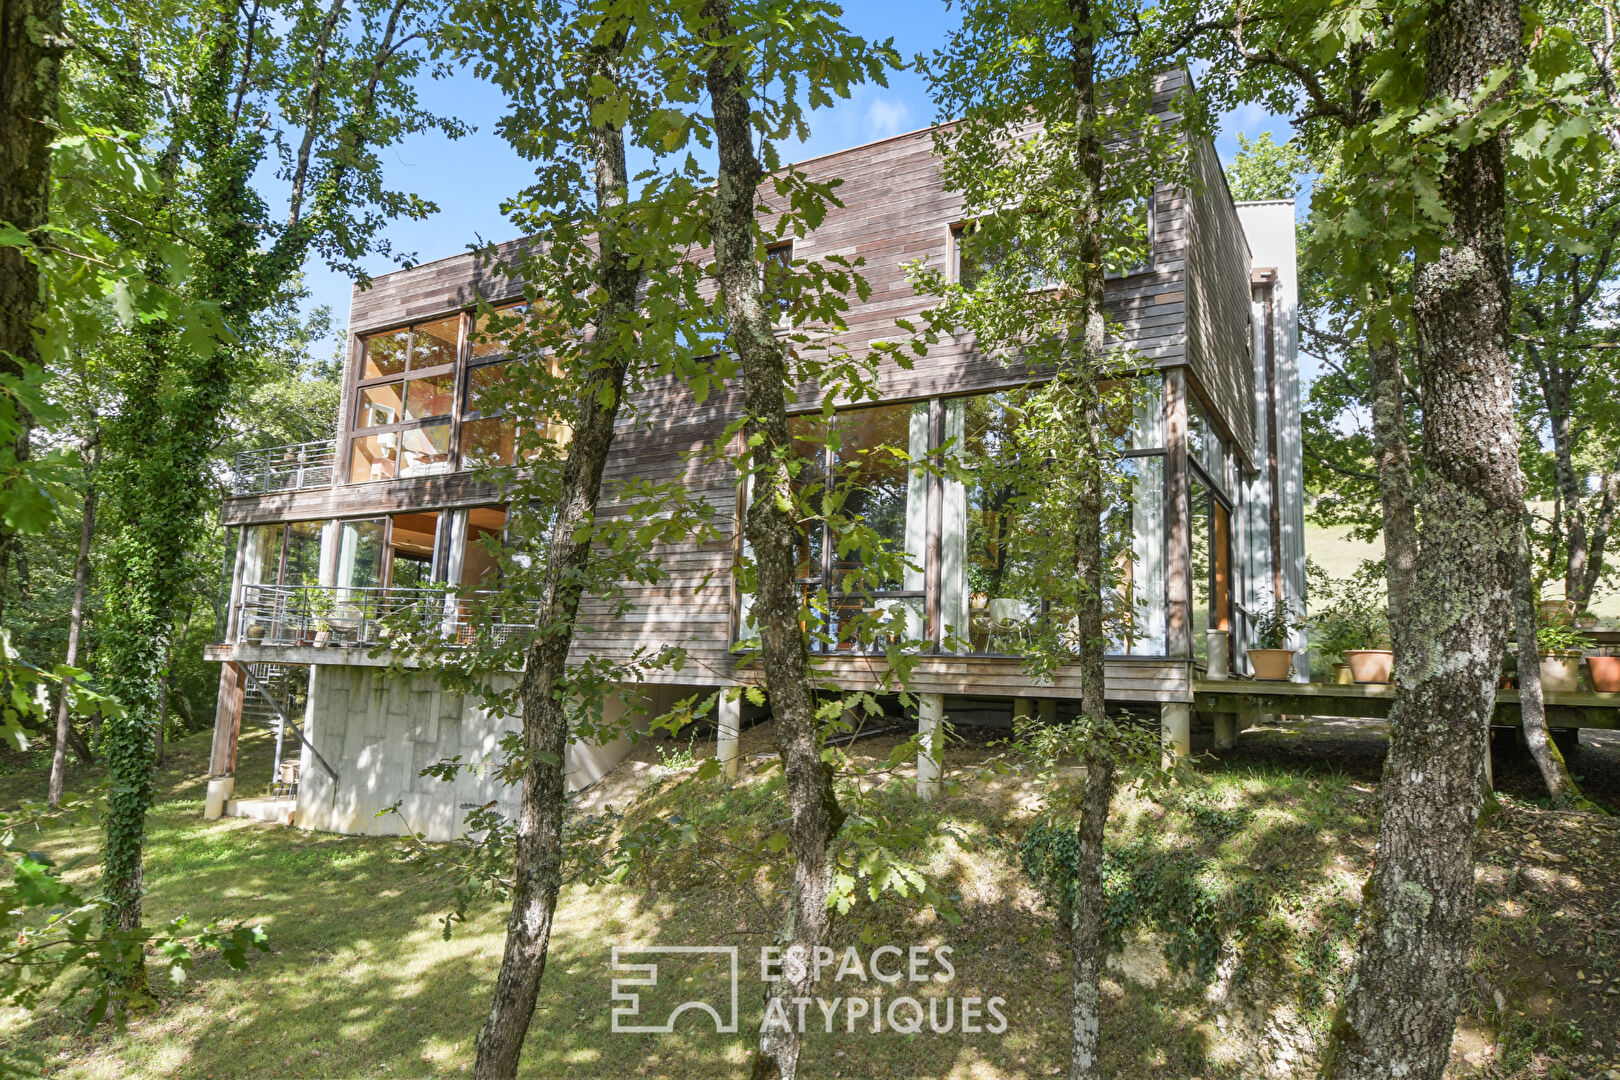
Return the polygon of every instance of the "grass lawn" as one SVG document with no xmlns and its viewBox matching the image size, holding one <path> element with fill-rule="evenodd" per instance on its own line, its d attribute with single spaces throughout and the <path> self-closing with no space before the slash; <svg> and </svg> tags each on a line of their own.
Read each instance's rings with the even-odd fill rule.
<svg viewBox="0 0 1620 1080">
<path fill-rule="evenodd" d="M 148 831 L 148 919 L 262 920 L 274 949 L 240 975 L 206 959 L 183 987 L 162 989 L 162 1007 L 119 1032 L 81 1032 L 71 1013 L 0 1014 L 0 1048 L 42 1054 L 46 1074 L 66 1077 L 263 1077 L 453 1076 L 467 1071 L 501 946 L 504 911 L 487 908 L 445 941 L 439 926 L 452 890 L 403 863 L 392 840 L 329 836 L 233 820 L 204 823 L 200 816 L 206 734 L 175 746 Z M 1309 1074 L 1346 967 L 1355 906 L 1371 854 L 1376 770 L 1382 749 L 1377 727 L 1326 731 L 1284 725 L 1245 734 L 1240 746 L 1158 801 L 1122 795 L 1110 837 L 1111 913 L 1126 937 L 1105 981 L 1104 1062 L 1108 1075 L 1150 1078 L 1285 1076 Z M 539 1078 L 743 1077 L 761 1009 L 752 904 L 689 852 L 633 883 L 565 891 L 539 1008 L 526 1049 L 525 1074 Z M 1611 820 L 1554 814 L 1512 796 L 1481 835 L 1480 940 L 1454 1059 L 1453 1075 L 1589 1077 L 1620 1066 L 1620 830 Z M 847 944 L 950 945 L 955 978 L 916 997 L 1004 997 L 1005 1034 L 871 1032 L 869 1018 L 829 1034 L 814 1020 L 804 1070 L 808 1077 L 1024 1078 L 1067 1074 L 1067 959 L 1054 916 L 1016 867 L 1015 841 L 1028 819 L 1029 792 L 1009 783 L 972 783 L 931 809 L 896 804 L 898 813 L 947 814 L 961 833 L 922 854 L 961 902 L 960 926 L 891 903 L 835 923 L 840 950 Z M 707 1018 L 686 1013 L 672 1035 L 614 1034 L 610 1029 L 611 947 L 643 943 L 741 946 L 741 1032 L 715 1035 Z M 654 782 L 629 809 L 630 820 L 674 812 L 696 826 L 757 820 L 765 837 L 775 784 L 756 775 L 729 792 Z M 670 963 L 664 985 L 644 997 L 648 1016 L 709 982 L 710 970 Z M 46 835 L 35 845 L 59 856 L 94 851 L 98 836 L 86 829 Z M 44 790 L 44 773 L 29 768 L 0 777 L 0 801 Z M 269 739 L 257 733 L 243 742 L 243 775 L 269 774 Z M 850 979 L 835 994 L 870 999 L 896 990 Z M 951 752 L 958 767 L 984 754 L 971 742 Z M 874 738 L 862 752 L 885 755 L 888 746 Z M 1608 749 L 1589 753 L 1606 770 Z"/>
</svg>

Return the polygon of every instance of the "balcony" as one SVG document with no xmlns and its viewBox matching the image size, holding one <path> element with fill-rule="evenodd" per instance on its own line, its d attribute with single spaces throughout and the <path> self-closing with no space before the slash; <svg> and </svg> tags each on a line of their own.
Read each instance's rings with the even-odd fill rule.
<svg viewBox="0 0 1620 1080">
<path fill-rule="evenodd" d="M 294 491 L 329 487 L 332 483 L 335 458 L 335 440 L 324 440 L 241 452 L 236 456 L 231 485 L 233 495 L 238 496 Z"/>
<path fill-rule="evenodd" d="M 537 602 L 492 609 L 489 592 L 455 594 L 441 588 L 378 588 L 264 585 L 244 586 L 235 643 L 258 645 L 351 647 L 370 647 L 431 634 L 461 646 L 478 641 L 499 644 L 530 634 L 537 626 Z"/>
</svg>

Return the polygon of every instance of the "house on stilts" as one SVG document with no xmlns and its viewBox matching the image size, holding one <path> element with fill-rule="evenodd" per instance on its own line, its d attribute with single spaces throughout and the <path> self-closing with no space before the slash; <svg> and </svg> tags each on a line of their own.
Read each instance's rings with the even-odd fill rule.
<svg viewBox="0 0 1620 1080">
<path fill-rule="evenodd" d="M 471 770 L 452 783 L 419 774 L 438 760 L 493 761 L 501 737 L 518 724 L 377 653 L 381 614 L 451 588 L 473 593 L 497 571 L 485 539 L 503 531 L 508 513 L 485 467 L 511 461 L 515 418 L 481 411 L 480 392 L 509 360 L 501 344 L 476 332 L 474 305 L 518 302 L 522 292 L 469 252 L 378 277 L 353 295 L 341 404 L 333 441 L 241 454 L 222 516 L 236 538 L 225 627 L 207 655 L 222 665 L 206 814 L 259 814 L 311 828 L 356 833 L 400 831 L 400 819 L 376 814 L 397 801 L 414 828 L 435 839 L 457 834 L 465 805 L 516 801 L 491 770 Z M 1208 669 L 1207 629 L 1230 632 L 1229 671 L 1244 675 L 1256 617 L 1279 596 L 1303 613 L 1305 573 L 1293 202 L 1234 203 L 1212 144 L 1188 134 L 1189 183 L 1158 186 L 1144 204 L 1151 257 L 1105 283 L 1115 342 L 1141 358 L 1154 393 L 1132 430 L 1131 588 L 1136 613 L 1129 638 L 1114 642 L 1105 670 L 1109 702 L 1158 716 L 1168 753 L 1190 752 L 1195 681 Z M 841 412 L 833 467 L 899 470 L 866 485 L 896 503 L 882 508 L 915 568 L 891 593 L 832 599 L 834 605 L 901 601 L 917 612 L 929 645 L 912 675 L 922 722 L 1005 724 L 1018 711 L 1060 717 L 1077 708 L 1078 672 L 1065 670 L 1039 686 L 1023 675 L 1014 640 L 1029 604 L 997 593 L 997 530 L 980 491 L 938 475 L 907 482 L 904 463 L 859 451 L 898 443 L 916 458 L 950 441 L 972 453 L 1003 398 L 1038 378 L 955 340 L 936 346 L 910 371 L 882 362 L 879 401 Z M 604 483 L 678 477 L 720 517 L 721 538 L 659 552 L 670 578 L 656 587 L 626 586 L 631 611 L 609 619 L 586 603 L 575 651 L 624 659 L 641 647 L 680 644 L 690 659 L 679 671 L 650 672 L 634 691 L 655 712 L 692 693 L 760 681 L 734 648 L 746 632 L 746 599 L 736 588 L 743 492 L 729 461 L 689 453 L 717 441 L 742 410 L 740 382 L 718 387 L 702 402 L 673 380 L 641 391 L 640 422 L 622 421 Z M 903 267 L 919 258 L 952 266 L 964 223 L 961 197 L 945 189 L 930 130 L 896 136 L 800 164 L 813 179 L 842 177 L 841 206 L 782 257 L 861 256 L 873 294 L 846 314 L 853 345 L 895 337 L 895 322 L 925 308 Z M 236 747 L 243 723 L 269 722 L 282 738 L 275 777 L 236 776 Z M 822 675 L 843 688 L 876 688 L 875 657 L 832 645 L 820 654 Z M 618 764 L 630 744 L 569 746 L 569 785 L 588 786 Z M 721 705 L 720 728 L 732 732 L 761 712 L 745 700 Z M 1185 75 L 1161 76 L 1154 100 L 1168 113 Z M 835 591 L 834 565 L 805 583 Z M 273 799 L 236 798 L 274 781 Z M 793 408 L 817 413 L 821 402 L 801 399 Z"/>
</svg>

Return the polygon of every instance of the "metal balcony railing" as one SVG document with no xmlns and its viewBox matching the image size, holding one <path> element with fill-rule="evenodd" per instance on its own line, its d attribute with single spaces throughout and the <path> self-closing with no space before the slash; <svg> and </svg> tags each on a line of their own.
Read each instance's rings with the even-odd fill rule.
<svg viewBox="0 0 1620 1080">
<path fill-rule="evenodd" d="M 232 479 L 232 493 L 237 496 L 328 487 L 332 484 L 336 449 L 334 439 L 241 452 L 236 456 Z"/>
<path fill-rule="evenodd" d="M 464 645 L 480 637 L 498 642 L 530 634 L 537 625 L 534 602 L 496 609 L 489 606 L 490 593 L 451 594 L 442 588 L 374 588 L 262 585 L 243 587 L 236 642 L 273 645 L 372 646 L 430 632 Z"/>
</svg>

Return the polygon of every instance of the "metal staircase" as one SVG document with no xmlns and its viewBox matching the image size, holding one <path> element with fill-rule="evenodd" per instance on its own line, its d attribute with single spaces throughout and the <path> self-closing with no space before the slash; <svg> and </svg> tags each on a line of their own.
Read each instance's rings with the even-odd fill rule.
<svg viewBox="0 0 1620 1080">
<path fill-rule="evenodd" d="M 253 663 L 244 666 L 245 676 L 241 715 L 243 723 L 258 723 L 276 731 L 273 784 L 281 784 L 283 755 L 289 733 L 310 750 L 312 757 L 335 783 L 338 775 L 305 736 L 300 723 L 307 694 L 308 665 Z"/>
</svg>

